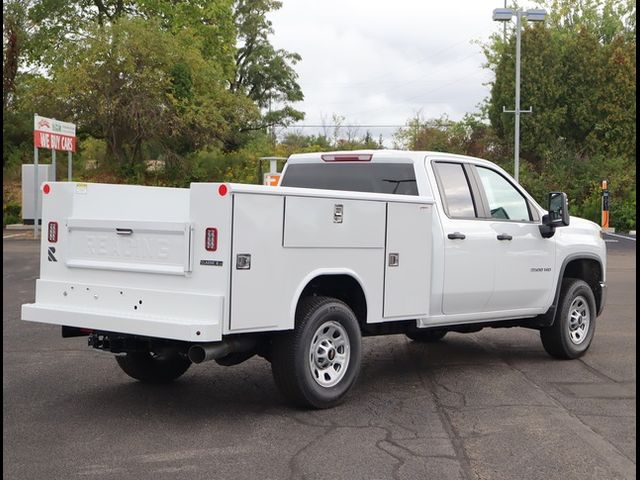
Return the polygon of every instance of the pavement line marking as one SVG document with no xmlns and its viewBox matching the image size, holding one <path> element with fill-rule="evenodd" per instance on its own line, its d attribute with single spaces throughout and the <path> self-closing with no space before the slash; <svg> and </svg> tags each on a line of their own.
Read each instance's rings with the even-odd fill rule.
<svg viewBox="0 0 640 480">
<path fill-rule="evenodd" d="M 27 235 L 24 233 L 18 233 L 20 234 L 15 234 L 3 235 L 3 239 L 18 237 L 25 236 Z"/>
<path fill-rule="evenodd" d="M 607 239 L 603 240 L 608 243 L 619 243 L 619 240 Z"/>
<path fill-rule="evenodd" d="M 633 238 L 625 236 L 607 232 L 603 232 L 607 235 L 609 235 L 615 237 L 633 241 L 636 242 L 636 238 Z"/>
</svg>

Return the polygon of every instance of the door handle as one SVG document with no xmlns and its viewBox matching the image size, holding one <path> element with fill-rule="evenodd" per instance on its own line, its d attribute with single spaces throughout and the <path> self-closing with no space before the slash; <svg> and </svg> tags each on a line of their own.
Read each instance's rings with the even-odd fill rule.
<svg viewBox="0 0 640 480">
<path fill-rule="evenodd" d="M 459 232 L 456 232 L 448 234 L 448 238 L 453 240 L 460 239 L 458 240 L 463 240 L 467 237 L 465 235 Z"/>
<path fill-rule="evenodd" d="M 131 235 L 133 234 L 133 230 L 128 228 L 116 228 L 116 233 L 119 235 Z"/>
<path fill-rule="evenodd" d="M 510 235 L 505 233 L 501 234 L 500 233 L 497 237 L 498 240 L 502 241 L 507 240 L 509 241 L 513 239 L 514 238 Z"/>
</svg>

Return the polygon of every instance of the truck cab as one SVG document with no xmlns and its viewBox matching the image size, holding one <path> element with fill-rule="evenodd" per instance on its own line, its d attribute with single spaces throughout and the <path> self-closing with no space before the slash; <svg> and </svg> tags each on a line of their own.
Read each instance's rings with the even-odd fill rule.
<svg viewBox="0 0 640 480">
<path fill-rule="evenodd" d="M 574 216 L 562 228 L 548 227 L 544 220 L 549 214 L 505 171 L 491 162 L 471 157 L 436 152 L 358 151 L 320 155 L 314 154 L 293 155 L 286 164 L 281 181 L 281 186 L 362 191 L 424 196 L 436 198 L 432 220 L 432 270 L 429 318 L 422 323 L 431 327 L 474 323 L 485 320 L 515 319 L 536 316 L 547 311 L 554 302 L 558 283 L 566 269 L 582 271 L 593 289 L 599 312 L 604 305 L 605 245 L 600 234 L 600 226 Z"/>
</svg>

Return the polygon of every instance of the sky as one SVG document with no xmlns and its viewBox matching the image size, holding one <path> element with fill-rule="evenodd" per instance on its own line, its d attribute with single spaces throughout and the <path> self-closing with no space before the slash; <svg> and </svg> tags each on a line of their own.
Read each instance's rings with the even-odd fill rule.
<svg viewBox="0 0 640 480">
<path fill-rule="evenodd" d="M 493 32 L 502 32 L 502 24 L 492 21 L 492 9 L 504 6 L 504 0 L 456 0 L 442 1 L 418 0 L 283 0 L 283 7 L 270 15 L 275 32 L 271 40 L 275 47 L 299 53 L 303 59 L 294 67 L 306 99 L 295 106 L 306 113 L 306 119 L 298 124 L 311 125 L 332 124 L 333 114 L 344 117 L 343 125 L 402 125 L 419 112 L 425 118 L 438 118 L 446 114 L 451 120 L 459 120 L 467 113 L 478 112 L 478 106 L 488 95 L 492 73 L 482 67 L 484 60 L 479 42 L 485 42 Z M 361 127 L 358 132 L 361 137 L 368 129 L 376 139 L 381 133 L 388 144 L 396 128 Z M 321 128 L 297 129 L 305 133 L 321 133 Z M 521 2 L 527 8 L 532 2 Z"/>
</svg>

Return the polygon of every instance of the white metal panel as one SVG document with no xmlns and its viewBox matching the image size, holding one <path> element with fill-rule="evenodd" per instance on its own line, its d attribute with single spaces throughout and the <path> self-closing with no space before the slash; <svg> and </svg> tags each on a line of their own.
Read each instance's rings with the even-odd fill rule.
<svg viewBox="0 0 640 480">
<path fill-rule="evenodd" d="M 384 226 L 385 206 L 384 202 L 350 200 L 329 198 L 308 198 L 289 196 L 286 200 L 284 235 L 284 247 L 293 247 L 316 248 L 320 247 L 339 248 L 382 248 L 384 244 Z M 341 210 L 340 219 L 336 218 L 336 209 Z"/>
<path fill-rule="evenodd" d="M 414 316 L 419 317 L 426 316 L 429 311 L 430 283 L 431 273 L 431 235 L 432 207 L 428 205 L 389 203 L 387 209 L 387 222 L 385 266 L 384 317 Z M 392 261 L 391 256 L 396 256 Z"/>
<path fill-rule="evenodd" d="M 501 221 L 490 224 L 496 238 L 495 261 L 495 283 L 494 290 L 487 304 L 487 310 L 496 311 L 543 307 L 548 306 L 550 292 L 554 291 L 556 264 L 556 242 L 542 237 L 537 224 Z M 497 240 L 497 236 L 503 234 L 512 235 L 512 240 Z"/>
<path fill-rule="evenodd" d="M 282 280 L 287 274 L 287 265 L 283 260 L 282 237 L 282 228 L 284 197 L 248 194 L 233 194 L 233 231 L 231 302 L 231 311 L 230 330 L 253 329 L 263 329 L 267 327 L 276 327 L 285 317 L 278 318 L 278 312 L 287 311 L 282 305 L 288 303 L 285 298 L 286 292 L 282 285 Z M 251 267 L 243 271 L 236 268 L 236 258 L 238 254 L 251 255 Z"/>
<path fill-rule="evenodd" d="M 33 221 L 35 215 L 34 206 L 35 197 L 34 188 L 34 180 L 35 166 L 32 164 L 23 164 L 21 181 L 22 189 L 22 219 Z M 53 165 L 45 164 L 43 165 L 38 165 L 38 186 L 47 181 L 53 181 Z M 39 189 L 38 198 L 39 213 L 42 214 L 42 191 Z"/>
<path fill-rule="evenodd" d="M 443 314 L 462 314 L 486 311 L 486 306 L 494 287 L 495 269 L 494 264 L 497 239 L 488 222 L 481 220 L 448 219 L 443 216 L 444 236 L 444 257 Z M 457 232 L 464 234 L 466 239 L 449 239 L 448 235 Z"/>
<path fill-rule="evenodd" d="M 191 242 L 191 224 L 187 222 L 171 222 L 119 220 L 85 219 L 69 218 L 66 223 L 68 230 L 68 252 L 65 260 L 68 267 L 131 271 L 164 274 L 183 275 L 191 270 L 190 248 Z"/>
</svg>

